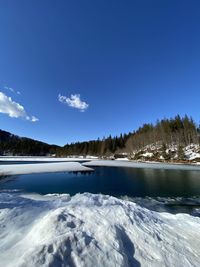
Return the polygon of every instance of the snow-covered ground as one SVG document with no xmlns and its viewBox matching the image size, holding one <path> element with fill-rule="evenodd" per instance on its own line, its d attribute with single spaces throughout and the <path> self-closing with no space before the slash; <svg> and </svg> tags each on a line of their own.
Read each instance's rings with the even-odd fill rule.
<svg viewBox="0 0 200 267">
<path fill-rule="evenodd" d="M 151 152 L 146 152 L 142 154 L 141 155 L 141 156 L 149 158 L 153 157 L 153 153 Z"/>
<path fill-rule="evenodd" d="M 200 158 L 200 149 L 199 145 L 196 145 L 195 144 L 185 147 L 184 151 L 185 153 L 186 158 L 189 160 L 194 160 L 198 158 L 199 160 Z"/>
<path fill-rule="evenodd" d="M 92 171 L 92 169 L 84 166 L 78 162 L 61 162 L 57 163 L 48 163 L 42 164 L 44 163 L 38 164 L 18 164 L 4 165 L 0 165 L 0 175 L 14 175 L 25 174 L 38 173 L 57 172 L 76 171 Z"/>
<path fill-rule="evenodd" d="M 141 168 L 164 169 L 173 169 L 192 170 L 196 170 L 200 171 L 200 166 L 191 165 L 175 164 L 168 164 L 152 162 L 146 163 L 129 161 L 128 159 L 124 159 L 120 160 L 91 160 L 82 164 L 78 162 L 68 162 L 70 161 L 64 162 L 47 163 L 23 164 L 18 164 L 0 165 L 0 175 L 16 175 L 36 173 L 60 172 L 77 171 L 92 171 L 93 169 L 89 167 L 99 166 L 116 167 L 122 167 Z"/>
<path fill-rule="evenodd" d="M 123 161 L 117 160 L 118 161 L 112 160 L 95 160 L 81 164 L 88 167 L 102 166 L 113 167 L 124 167 L 139 168 L 143 168 L 162 169 L 171 169 L 190 170 L 195 170 L 200 171 L 200 166 L 179 164 L 160 163 L 153 162 L 147 163 L 148 162 L 142 163 L 143 162 L 126 161 L 128 160 Z"/>
<path fill-rule="evenodd" d="M 138 158 L 138 153 L 140 154 L 139 157 L 140 158 L 144 160 L 147 160 L 151 158 L 156 158 L 162 160 L 164 160 L 163 156 L 162 145 L 163 144 L 158 143 L 156 144 L 154 144 L 148 145 L 139 150 L 137 150 L 133 151 L 132 159 L 133 157 L 133 160 L 136 154 Z M 190 144 L 190 145 L 183 147 L 183 151 L 185 158 L 185 160 L 187 160 L 194 163 L 198 162 L 200 159 L 200 145 L 198 144 Z M 166 154 L 169 154 L 172 160 L 177 160 L 178 158 L 178 145 L 169 145 L 166 150 Z"/>
<path fill-rule="evenodd" d="M 181 267 L 200 267 L 200 218 L 184 214 L 173 215 L 166 213 L 159 213 L 145 209 L 131 202 L 108 196 L 98 195 L 93 195 L 88 193 L 75 195 L 73 198 L 68 195 L 48 195 L 44 196 L 36 195 L 21 195 L 18 193 L 0 193 L 0 265 L 6 267 L 64 266 L 95 267 L 131 266 L 140 267 L 162 267 L 168 266 Z"/>
<path fill-rule="evenodd" d="M 31 156 L 0 156 L 0 162 L 3 161 L 27 161 L 36 162 L 38 161 L 43 162 L 41 161 L 48 162 L 69 162 L 67 161 L 74 162 L 81 162 L 85 160 L 88 161 L 88 160 L 97 159 L 97 157 L 88 156 L 86 157 L 81 156 L 79 157 L 71 157 L 63 158 L 45 157 L 41 157 L 35 156 L 37 157 Z"/>
<path fill-rule="evenodd" d="M 126 158 L 117 158 L 114 160 L 119 161 L 129 161 L 129 159 L 125 157 Z"/>
</svg>

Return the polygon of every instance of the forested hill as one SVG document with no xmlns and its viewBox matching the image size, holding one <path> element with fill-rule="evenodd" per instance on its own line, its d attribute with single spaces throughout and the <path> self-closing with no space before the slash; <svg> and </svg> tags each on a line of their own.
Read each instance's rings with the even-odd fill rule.
<svg viewBox="0 0 200 267">
<path fill-rule="evenodd" d="M 138 159 L 144 159 L 143 154 L 147 152 L 152 160 L 164 159 L 179 158 L 184 159 L 184 147 L 197 144 L 195 152 L 199 152 L 200 136 L 200 129 L 194 121 L 193 119 L 186 116 L 182 118 L 178 115 L 175 118 L 158 120 L 155 124 L 145 124 L 136 131 L 126 134 L 122 134 L 119 136 L 105 138 L 87 142 L 79 142 L 72 144 L 68 144 L 66 145 L 58 151 L 58 155 L 62 156 L 73 155 L 86 155 L 107 156 L 127 154 L 129 158 Z"/>
<path fill-rule="evenodd" d="M 130 151 L 140 149 L 146 146 L 146 145 L 155 144 L 159 142 L 168 146 L 171 145 L 175 145 L 186 146 L 192 144 L 199 144 L 200 140 L 200 127 L 195 123 L 193 119 L 186 116 L 182 118 L 178 115 L 174 118 L 168 119 L 164 119 L 160 121 L 157 121 L 155 125 L 151 124 L 145 124 L 130 136 L 130 138 L 126 144 L 127 147 Z"/>
<path fill-rule="evenodd" d="M 144 159 L 147 157 L 152 160 L 165 159 L 165 160 L 176 159 L 184 159 L 189 145 L 195 147 L 195 153 L 200 153 L 199 147 L 200 141 L 200 129 L 194 121 L 193 119 L 186 116 L 182 118 L 178 115 L 176 117 L 168 119 L 163 119 L 153 124 L 145 124 L 137 130 L 129 133 L 114 137 L 110 136 L 106 138 L 91 141 L 68 144 L 63 147 L 48 144 L 28 138 L 20 137 L 11 134 L 11 133 L 0 130 L 0 154 L 3 155 L 54 155 L 64 157 L 64 156 L 81 155 L 85 156 L 87 155 L 100 156 L 105 157 L 125 155 L 133 159 Z"/>
<path fill-rule="evenodd" d="M 5 131 L 1 130 L 0 131 L 0 155 L 13 155 L 30 156 L 28 155 L 35 156 L 44 156 L 50 154 L 55 154 L 57 149 L 60 147 L 54 145 L 50 145 L 46 143 L 28 138 L 22 137 L 17 136 Z"/>
</svg>

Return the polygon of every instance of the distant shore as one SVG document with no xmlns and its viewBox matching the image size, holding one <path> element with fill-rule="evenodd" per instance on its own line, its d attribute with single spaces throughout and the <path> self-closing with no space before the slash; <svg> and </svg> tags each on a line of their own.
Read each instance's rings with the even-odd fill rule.
<svg viewBox="0 0 200 267">
<path fill-rule="evenodd" d="M 121 167 L 140 168 L 160 169 L 168 169 L 177 170 L 175 169 L 184 170 L 195 170 L 200 171 L 200 165 L 189 164 L 177 163 L 172 163 L 152 162 L 143 162 L 128 160 L 92 160 L 92 161 L 84 163 L 83 164 L 84 166 L 91 167 L 105 166 L 106 167 Z"/>
<path fill-rule="evenodd" d="M 93 171 L 92 167 L 123 167 L 134 168 L 157 169 L 182 170 L 193 170 L 200 171 L 200 165 L 179 163 L 168 163 L 143 161 L 143 162 L 139 161 L 135 161 L 126 159 L 111 160 L 107 160 L 87 158 L 60 158 L 38 157 L 0 157 L 0 162 L 13 162 L 13 164 L 0 164 L 0 176 L 12 175 L 16 175 L 38 173 L 59 172 L 82 171 Z M 23 164 L 22 161 L 27 162 L 35 162 L 32 164 Z M 14 164 L 19 161 L 21 164 Z M 37 163 L 38 160 L 41 163 Z"/>
</svg>

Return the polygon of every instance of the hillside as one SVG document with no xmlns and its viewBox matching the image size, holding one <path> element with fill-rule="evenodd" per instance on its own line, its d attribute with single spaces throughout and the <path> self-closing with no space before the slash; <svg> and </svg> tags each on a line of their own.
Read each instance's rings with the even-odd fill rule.
<svg viewBox="0 0 200 267">
<path fill-rule="evenodd" d="M 165 119 L 158 121 L 155 125 L 149 124 L 144 125 L 131 135 L 125 146 L 125 150 L 128 154 L 131 159 L 138 160 L 163 161 L 186 162 L 200 162 L 200 128 L 196 124 L 192 118 L 176 116 L 175 118 L 171 119 Z"/>
<path fill-rule="evenodd" d="M 148 145 L 141 149 L 133 151 L 129 156 L 131 160 L 148 161 L 168 162 L 187 163 L 200 163 L 200 145 L 198 144 L 191 144 L 184 147 L 184 146 L 173 145 L 171 144 L 167 146 L 166 145 L 157 143 L 157 144 Z"/>
<path fill-rule="evenodd" d="M 0 130 L 0 155 L 23 155 L 42 156 L 56 154 L 57 157 L 74 156 L 85 156 L 89 155 L 107 158 L 127 157 L 134 160 L 163 161 L 186 162 L 200 162 L 200 129 L 194 121 L 193 119 L 186 116 L 182 118 L 178 115 L 176 117 L 159 121 L 154 124 L 145 124 L 136 131 L 114 137 L 110 136 L 106 138 L 83 142 L 78 142 L 66 145 L 62 147 L 52 145 L 31 139 L 17 136 L 5 131 Z"/>
<path fill-rule="evenodd" d="M 56 153 L 56 149 L 58 149 L 58 146 L 52 145 L 39 141 L 28 138 L 18 136 L 2 130 L 0 130 L 0 155 L 15 155 L 28 156 L 44 156 L 48 154 L 54 154 Z"/>
<path fill-rule="evenodd" d="M 185 162 L 191 162 L 200 161 L 200 129 L 191 117 L 186 116 L 182 118 L 178 115 L 176 117 L 168 119 L 163 119 L 155 124 L 145 124 L 137 130 L 131 133 L 126 134 L 122 134 L 118 137 L 111 137 L 85 142 L 79 142 L 72 144 L 67 144 L 57 152 L 60 156 L 75 155 L 94 155 L 102 157 L 127 157 L 134 160 L 168 161 Z"/>
</svg>

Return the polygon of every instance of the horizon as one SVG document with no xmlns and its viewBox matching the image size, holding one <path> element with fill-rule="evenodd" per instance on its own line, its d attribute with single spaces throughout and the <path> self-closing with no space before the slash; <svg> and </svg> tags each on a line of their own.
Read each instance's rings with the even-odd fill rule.
<svg viewBox="0 0 200 267">
<path fill-rule="evenodd" d="M 63 147 L 66 145 L 71 145 L 71 144 L 87 142 L 101 140 L 109 138 L 111 136 L 112 138 L 116 137 L 120 137 L 120 135 L 129 134 L 131 133 L 132 134 L 138 130 L 146 124 L 150 124 L 154 126 L 155 126 L 158 121 L 175 119 L 178 115 L 182 120 L 186 115 L 189 119 L 191 119 L 193 120 L 192 116 L 190 116 L 187 114 L 183 115 L 185 116 L 179 116 L 181 115 L 177 114 L 174 116 L 169 118 L 165 118 L 167 117 L 157 119 L 155 122 L 147 122 L 139 126 L 138 128 L 128 132 L 122 132 L 118 135 L 112 135 L 110 134 L 106 136 L 101 137 L 98 137 L 95 139 L 82 140 L 82 141 L 77 140 L 76 142 L 66 143 L 64 145 L 60 145 L 55 143 L 48 143 L 46 144 L 53 145 Z M 28 138 L 32 139 L 36 141 L 42 142 L 46 143 L 42 140 L 34 139 L 35 138 L 24 136 L 20 136 L 17 134 L 12 132 L 11 134 L 13 134 L 22 138 Z M 194 119 L 194 123 L 199 130 L 200 128 L 200 124 L 198 124 Z M 0 130 L 5 131 L 7 131 L 4 129 L 0 129 Z"/>
<path fill-rule="evenodd" d="M 121 134 L 135 131 L 145 123 L 155 123 L 157 119 L 175 117 L 178 113 L 182 118 L 186 113 L 194 119 L 198 125 L 200 121 L 198 111 L 200 92 L 199 88 L 200 82 L 199 68 L 200 64 L 200 31 L 199 2 L 177 1 L 172 2 L 166 1 L 143 2 L 128 1 L 124 4 L 119 1 L 108 1 L 95 2 L 90 0 L 86 2 L 76 1 L 71 2 L 63 1 L 56 3 L 52 1 L 42 1 L 38 3 L 31 3 L 23 0 L 18 3 L 14 1 L 7 1 L 0 4 L 0 28 L 1 32 L 0 53 L 1 58 L 0 67 L 0 121 L 1 129 L 15 134 L 48 143 L 62 146 L 68 143 L 81 142 L 106 137 L 110 135 L 117 136 Z"/>
</svg>

